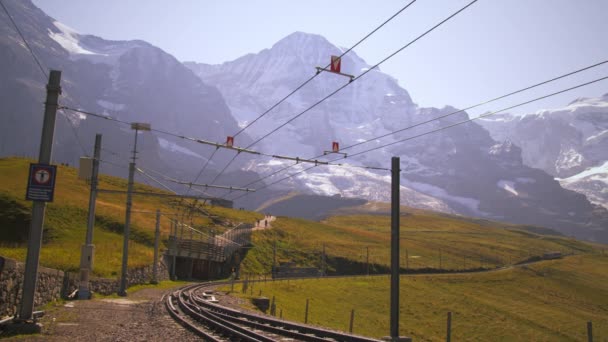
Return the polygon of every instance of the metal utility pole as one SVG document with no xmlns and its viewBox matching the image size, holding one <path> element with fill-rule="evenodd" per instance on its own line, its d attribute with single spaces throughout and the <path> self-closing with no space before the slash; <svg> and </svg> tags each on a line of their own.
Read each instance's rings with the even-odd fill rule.
<svg viewBox="0 0 608 342">
<path fill-rule="evenodd" d="M 326 255 L 325 244 L 323 244 L 322 261 L 322 265 L 323 269 L 322 270 L 322 275 L 325 276 L 326 274 Z"/>
<path fill-rule="evenodd" d="M 390 336 L 392 341 L 397 341 L 399 338 L 399 285 L 400 281 L 399 276 L 399 267 L 400 217 L 400 157 L 392 157 L 391 174 L 392 174 L 391 187 L 391 260 L 390 315 Z"/>
<path fill-rule="evenodd" d="M 369 275 L 369 247 L 366 247 L 366 273 L 368 277 Z"/>
<path fill-rule="evenodd" d="M 122 266 L 120 283 L 118 293 L 119 296 L 126 296 L 127 280 L 128 251 L 128 247 L 130 231 L 130 221 L 132 202 L 132 196 L 134 181 L 134 177 L 136 161 L 138 133 L 140 131 L 150 131 L 150 124 L 142 123 L 131 123 L 131 129 L 135 130 L 135 137 L 132 161 L 129 165 L 129 173 L 127 195 L 125 220 L 123 244 Z"/>
<path fill-rule="evenodd" d="M 159 209 L 157 209 L 156 214 L 155 240 L 154 241 L 154 254 L 153 273 L 153 277 L 151 283 L 153 284 L 157 284 L 158 282 L 158 256 L 159 252 L 160 234 L 160 223 L 161 213 Z"/>
<path fill-rule="evenodd" d="M 276 248 L 277 250 L 276 243 L 276 239 L 273 244 L 273 263 L 272 270 L 273 280 L 276 270 Z"/>
<path fill-rule="evenodd" d="M 34 200 L 32 207 L 32 218 L 30 226 L 22 295 L 21 304 L 18 316 L 20 320 L 29 320 L 33 318 L 34 301 L 37 279 L 41 245 L 42 245 L 43 226 L 45 217 L 46 201 Z M 56 117 L 56 112 L 58 105 L 58 98 L 61 93 L 61 71 L 51 70 L 47 87 L 47 93 L 39 153 L 39 164 L 44 164 L 49 165 L 52 158 L 52 151 Z"/>
<path fill-rule="evenodd" d="M 81 248 L 80 273 L 80 280 L 78 294 L 78 299 L 89 299 L 91 295 L 89 284 L 89 276 L 93 269 L 94 253 L 93 236 L 93 232 L 95 220 L 95 211 L 97 191 L 99 166 L 102 135 L 100 134 L 96 134 L 92 164 L 92 171 L 90 179 L 90 187 L 89 208 L 87 222 L 87 227 L 85 243 Z"/>
</svg>

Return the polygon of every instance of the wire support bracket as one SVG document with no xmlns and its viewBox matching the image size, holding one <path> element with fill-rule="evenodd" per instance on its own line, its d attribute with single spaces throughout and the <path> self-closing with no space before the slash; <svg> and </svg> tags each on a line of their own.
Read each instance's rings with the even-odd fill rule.
<svg viewBox="0 0 608 342">
<path fill-rule="evenodd" d="M 272 155 L 271 157 L 278 159 L 282 159 L 296 161 L 297 164 L 302 163 L 311 163 L 316 165 L 314 166 L 321 165 L 329 165 L 329 162 L 309 159 L 305 159 L 297 157 L 292 157 L 276 155 Z"/>
<path fill-rule="evenodd" d="M 330 154 L 338 154 L 343 155 L 343 158 L 347 158 L 347 153 L 334 151 L 324 151 L 323 154 L 324 156 Z"/>
<path fill-rule="evenodd" d="M 354 81 L 355 77 L 354 75 L 344 73 L 335 71 L 332 71 L 329 69 L 317 66 L 318 67 L 315 67 L 317 71 L 316 74 L 318 74 L 323 71 L 329 72 L 335 74 L 336 74 L 350 78 L 349 79 L 349 83 Z"/>
</svg>

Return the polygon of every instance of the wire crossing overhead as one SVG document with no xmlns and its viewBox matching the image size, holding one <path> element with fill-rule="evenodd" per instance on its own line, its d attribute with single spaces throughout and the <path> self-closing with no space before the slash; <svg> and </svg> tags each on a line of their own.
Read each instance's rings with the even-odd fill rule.
<svg viewBox="0 0 608 342">
<path fill-rule="evenodd" d="M 309 83 L 310 82 L 319 75 L 319 72 L 316 73 L 291 92 L 285 96 L 255 119 L 237 132 L 231 137 L 233 138 L 237 136 L 256 122 L 267 114 Z M 355 44 L 345 51 L 339 56 L 336 58 L 339 60 L 348 53 L 384 26 L 393 19 L 412 5 L 417 0 L 412 0 L 398 11 L 369 33 Z M 215 182 L 228 168 L 239 155 L 235 155 L 215 177 L 212 182 Z M 332 64 L 331 62 L 326 65 L 324 69 L 330 68 Z M 259 141 L 259 140 L 249 145 L 247 148 L 251 147 Z M 354 78 L 351 77 L 351 83 Z"/>
<path fill-rule="evenodd" d="M 352 148 L 361 145 L 405 131 L 431 122 L 476 108 L 508 97 L 532 89 L 567 77 L 602 65 L 608 63 L 608 59 L 603 61 L 556 77 L 521 89 L 509 93 L 462 109 L 425 121 L 400 129 L 369 139 L 341 148 L 344 150 Z"/>
<path fill-rule="evenodd" d="M 274 155 L 271 157 L 278 159 L 291 160 L 296 161 L 296 164 L 303 163 L 313 163 L 316 165 L 328 165 L 329 163 L 330 162 L 308 159 L 304 159 L 297 157 L 292 157 L 276 155 Z"/>
<path fill-rule="evenodd" d="M 589 70 L 608 63 L 608 59 L 588 66 L 538 83 L 509 93 L 462 109 L 421 122 L 375 137 L 341 148 L 341 150 L 351 149 L 351 148 L 375 141 L 398 133 L 418 127 L 431 122 L 475 108 L 487 104 L 506 98 L 519 93 L 562 79 L 584 71 Z M 272 173 L 246 185 L 249 186 L 271 177 L 296 165 L 294 164 L 280 169 Z M 314 158 L 322 157 L 323 155 L 320 155 Z M 328 154 L 324 151 L 324 155 Z M 335 161 L 340 159 L 334 159 Z"/>
<path fill-rule="evenodd" d="M 47 81 L 49 77 L 45 68 L 44 68 L 39 60 L 35 54 L 19 28 L 2 1 L 0 0 L 0 5 L 3 9 L 7 15 L 9 19 L 13 25 L 16 31 L 24 43 L 27 49 L 31 55 L 38 67 L 43 76 L 43 80 Z"/>
<path fill-rule="evenodd" d="M 482 118 L 483 118 L 528 104 L 563 93 L 595 83 L 608 79 L 608 75 L 604 77 L 600 78 L 584 83 L 559 91 L 524 102 L 508 107 L 495 111 L 480 115 L 476 117 L 465 120 L 446 126 L 430 131 L 413 136 L 366 150 L 356 153 L 355 153 L 350 156 L 355 156 L 360 155 L 374 151 L 379 149 L 397 144 L 420 137 L 426 135 L 434 133 L 457 126 Z"/>
<path fill-rule="evenodd" d="M 472 5 L 479 0 L 473 0 L 465 6 L 460 9 L 426 31 L 382 60 L 359 75 L 349 82 L 338 88 L 326 96 L 298 114 L 294 116 L 287 121 L 255 141 L 247 147 L 248 149 L 274 133 L 293 121 L 325 101 L 339 92 L 379 66 L 396 55 L 422 38 Z"/>
<path fill-rule="evenodd" d="M 271 111 L 295 93 L 306 85 L 311 81 L 319 75 L 316 73 L 291 92 L 284 97 L 268 109 L 258 116 L 258 117 L 234 134 L 233 137 L 237 136 Z M 407 4 L 377 27 L 340 55 L 338 58 L 343 57 L 384 26 L 400 14 L 418 0 L 413 0 Z M 325 66 L 325 70 L 331 66 L 331 62 Z"/>
<path fill-rule="evenodd" d="M 166 176 L 162 176 L 164 180 L 178 184 L 185 185 L 187 185 L 191 187 L 195 186 L 198 187 L 213 188 L 218 189 L 225 189 L 233 191 L 255 191 L 255 189 L 251 189 L 231 186 L 226 186 L 207 184 L 202 184 L 177 180 Z M 139 170 L 142 172 L 144 171 Z"/>
<path fill-rule="evenodd" d="M 390 146 L 405 142 L 416 138 L 438 132 L 476 120 L 482 118 L 486 117 L 522 106 L 560 94 L 608 79 L 608 75 L 600 78 L 571 87 L 523 102 L 495 111 L 449 125 L 430 131 L 413 136 L 366 150 L 350 155 L 352 157 L 364 154 Z M 280 179 L 274 182 L 258 188 L 255 190 L 259 191 L 278 183 L 291 178 L 316 167 L 315 165 Z M 231 200 L 235 201 L 247 195 L 246 193 Z M 288 167 L 280 170 L 282 171 L 290 167 Z"/>
<path fill-rule="evenodd" d="M 163 130 L 152 128 L 150 128 L 150 131 L 154 131 L 160 133 L 187 140 L 207 145 L 214 146 L 219 149 L 220 148 L 237 151 L 237 155 L 242 152 L 276 159 L 289 160 L 293 160 L 299 163 L 308 163 L 318 165 L 345 166 L 367 168 L 372 169 L 375 167 L 359 166 L 322 161 L 317 159 L 310 159 L 279 155 L 274 155 L 239 147 L 231 146 L 226 146 L 225 144 L 213 142 L 201 139 L 189 137 Z M 121 120 L 111 117 L 87 111 L 72 108 L 66 106 L 62 106 L 58 109 L 63 109 L 72 111 L 86 115 L 108 120 L 131 126 L 133 123 Z M 214 184 L 214 181 L 210 182 Z"/>
<path fill-rule="evenodd" d="M 316 102 L 303 111 L 288 120 L 247 146 L 249 148 L 281 129 L 291 122 L 300 117 L 342 90 L 382 64 L 419 40 L 434 30 L 460 13 L 479 0 L 474 0 L 469 3 L 440 22 L 416 38 L 400 48 L 376 64 L 353 79 L 349 82 L 338 88 L 320 100 Z M 215 178 L 216 181 L 221 175 L 236 158 L 238 156 L 234 156 L 232 159 Z M 331 63 L 330 63 L 326 68 L 331 66 Z M 413 3 L 412 1 L 406 8 Z M 339 57 L 340 59 L 344 54 Z"/>
</svg>

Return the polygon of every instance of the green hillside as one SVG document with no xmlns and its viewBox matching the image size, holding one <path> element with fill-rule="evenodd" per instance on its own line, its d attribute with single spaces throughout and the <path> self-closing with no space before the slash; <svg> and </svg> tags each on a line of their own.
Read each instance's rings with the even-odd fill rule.
<svg viewBox="0 0 608 342">
<path fill-rule="evenodd" d="M 594 249 L 593 245 L 561 236 L 537 234 L 529 231 L 528 227 L 433 213 L 427 211 L 407 209 L 402 211 L 401 222 L 401 267 L 416 270 L 428 268 L 450 270 L 489 268 L 515 263 L 541 256 L 548 251 L 559 251 L 565 254 L 591 253 Z M 332 217 L 322 222 L 280 217 L 273 223 L 273 229 L 256 232 L 253 238 L 255 248 L 250 250 L 242 265 L 242 272 L 259 274 L 270 273 L 275 242 L 277 247 L 277 262 L 295 262 L 300 266 L 321 266 L 322 251 L 325 246 L 329 274 L 360 273 L 364 272 L 368 249 L 372 273 L 389 267 L 390 217 L 381 215 L 351 215 Z M 346 267 L 345 263 L 350 265 L 348 270 L 340 267 Z"/>
<path fill-rule="evenodd" d="M 595 341 L 604 341 L 608 334 L 608 256 L 586 254 L 567 257 L 559 260 L 543 261 L 533 264 L 483 273 L 402 276 L 400 290 L 400 334 L 412 337 L 416 341 L 444 341 L 446 333 L 446 318 L 448 310 L 453 313 L 452 341 L 586 341 L 586 321 L 593 321 Z M 355 310 L 354 333 L 377 338 L 389 334 L 389 295 L 390 281 L 388 276 L 360 276 L 353 278 L 324 278 L 308 280 L 272 281 L 255 283 L 247 295 L 241 294 L 239 285 L 233 294 L 245 298 L 250 298 L 250 293 L 276 299 L 276 314 L 290 320 L 304 322 L 306 298 L 310 300 L 309 309 L 309 323 L 341 330 L 348 330 L 351 310 Z M 228 285 L 224 290 L 231 290 Z"/>
<path fill-rule="evenodd" d="M 596 336 L 608 336 L 608 255 L 604 255 L 606 246 L 589 243 L 557 235 L 553 231 L 537 227 L 522 226 L 406 208 L 401 209 L 401 251 L 400 261 L 402 273 L 459 271 L 464 273 L 426 275 L 422 274 L 402 275 L 400 291 L 401 333 L 413 337 L 415 341 L 445 341 L 447 311 L 453 312 L 452 337 L 456 341 L 585 341 L 586 321 L 594 321 Z M 368 249 L 370 255 L 371 273 L 387 272 L 389 268 L 390 222 L 386 204 L 367 204 L 359 207 L 338 209 L 334 216 L 320 222 L 281 217 L 272 223 L 272 229 L 255 232 L 253 240 L 254 246 L 243 261 L 242 276 L 269 273 L 273 262 L 273 249 L 276 243 L 278 262 L 294 262 L 298 265 L 322 267 L 322 251 L 325 246 L 329 274 L 359 273 L 357 277 L 267 281 L 253 284 L 245 294 L 238 290 L 234 294 L 247 299 L 260 295 L 276 299 L 277 314 L 288 320 L 304 321 L 306 299 L 310 299 L 309 323 L 342 330 L 348 330 L 351 310 L 355 310 L 354 332 L 373 337 L 387 336 L 389 329 L 389 276 L 365 276 Z M 567 257 L 557 260 L 540 260 L 543 253 L 559 251 Z M 537 262 L 516 266 L 525 261 Z M 469 270 L 486 272 L 464 272 Z"/>
<path fill-rule="evenodd" d="M 41 265 L 48 267 L 71 271 L 77 270 L 79 266 L 80 249 L 85 240 L 89 193 L 89 186 L 85 181 L 77 179 L 77 169 L 65 166 L 58 166 L 54 203 L 48 203 L 44 231 L 44 243 L 41 252 Z M 31 212 L 31 202 L 25 200 L 25 190 L 30 160 L 21 158 L 2 158 L 0 164 L 0 255 L 24 261 L 26 252 L 27 236 Z M 100 276 L 114 276 L 120 272 L 126 195 L 100 193 L 97 200 L 96 213 L 96 223 L 94 231 L 95 257 L 94 274 Z M 176 213 L 178 200 L 156 197 L 134 196 L 131 232 L 131 244 L 129 250 L 129 267 L 148 265 L 153 262 L 153 247 L 155 223 L 155 214 L 139 212 L 154 212 L 158 209 L 167 213 Z M 205 206 L 204 209 L 209 216 L 199 214 L 193 215 L 193 226 L 203 231 L 221 231 L 239 222 L 252 222 L 264 216 L 255 213 L 224 208 Z M 99 188 L 106 189 L 125 190 L 127 186 L 125 179 L 101 175 Z M 161 220 L 161 238 L 166 241 L 170 228 L 170 221 L 164 216 Z M 163 192 L 156 188 L 136 183 L 135 191 Z"/>
</svg>

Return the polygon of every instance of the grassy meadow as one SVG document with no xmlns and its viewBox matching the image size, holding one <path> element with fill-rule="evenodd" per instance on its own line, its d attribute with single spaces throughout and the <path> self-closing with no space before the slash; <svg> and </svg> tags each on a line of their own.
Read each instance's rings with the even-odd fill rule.
<svg viewBox="0 0 608 342">
<path fill-rule="evenodd" d="M 400 291 L 400 334 L 413 337 L 415 341 L 445 341 L 447 311 L 453 312 L 452 335 L 454 341 L 581 341 L 586 339 L 586 321 L 594 321 L 595 336 L 608 336 L 608 253 L 603 250 L 606 246 L 584 242 L 563 236 L 537 234 L 538 228 L 501 223 L 403 208 L 400 223 L 401 272 L 421 270 L 459 270 L 485 269 L 490 271 L 432 275 L 402 275 Z M 280 217 L 274 222 L 272 229 L 254 232 L 253 245 L 241 265 L 241 274 L 269 274 L 273 261 L 273 245 L 277 245 L 277 262 L 295 261 L 298 266 L 321 266 L 321 256 L 324 245 L 330 272 L 345 266 L 339 260 L 355 261 L 360 274 L 364 274 L 368 248 L 371 263 L 387 268 L 390 263 L 390 217 L 380 215 L 350 213 L 329 218 L 322 222 Z M 276 299 L 277 315 L 282 314 L 283 318 L 303 322 L 306 299 L 310 299 L 309 323 L 341 330 L 348 331 L 351 310 L 355 310 L 354 333 L 373 337 L 387 336 L 389 331 L 389 276 L 361 276 L 346 278 L 323 278 L 307 280 L 281 280 L 256 283 L 244 295 L 238 285 L 234 294 L 247 299 L 260 295 Z M 561 251 L 566 258 L 518 266 L 514 265 L 551 251 Z"/>
<path fill-rule="evenodd" d="M 78 271 L 81 246 L 85 241 L 90 184 L 77 178 L 77 169 L 65 166 L 58 166 L 54 202 L 47 204 L 43 241 L 40 260 L 42 266 L 69 271 Z M 27 234 L 31 212 L 31 202 L 25 200 L 25 194 L 29 164 L 32 160 L 21 158 L 2 158 L 0 162 L 0 221 L 3 225 L 0 231 L 0 255 L 24 261 L 27 247 Z M 126 195 L 99 193 L 96 202 L 96 220 L 93 239 L 95 247 L 94 274 L 98 276 L 112 277 L 120 273 L 121 264 Z M 148 265 L 153 262 L 153 247 L 155 224 L 155 211 L 159 209 L 166 213 L 177 213 L 176 200 L 157 197 L 134 196 L 131 219 L 131 237 L 129 251 L 129 267 Z M 264 216 L 252 212 L 205 206 L 209 216 L 194 215 L 192 225 L 202 231 L 214 230 L 220 232 L 240 222 L 252 223 Z M 99 189 L 126 190 L 127 184 L 125 179 L 101 175 Z M 161 216 L 161 239 L 166 240 L 170 231 L 169 217 Z M 164 192 L 155 188 L 137 183 L 134 191 Z"/>
<path fill-rule="evenodd" d="M 565 254 L 589 253 L 597 249 L 593 245 L 565 237 L 532 233 L 522 226 L 501 224 L 417 210 L 403 209 L 400 230 L 401 268 L 414 270 L 428 268 L 450 270 L 461 270 L 479 268 L 490 268 L 517 263 L 535 256 L 540 256 L 549 251 L 560 251 Z M 390 263 L 390 217 L 379 215 L 350 215 L 332 217 L 322 222 L 316 222 L 299 219 L 280 217 L 273 223 L 273 229 L 255 232 L 253 238 L 254 248 L 249 251 L 241 267 L 244 273 L 265 274 L 271 271 L 274 243 L 277 248 L 277 262 L 294 261 L 300 266 L 321 266 L 321 256 L 325 244 L 329 272 L 336 271 L 331 261 L 337 259 L 346 259 L 357 262 L 363 273 L 362 264 L 366 263 L 368 250 L 372 273 L 376 265 L 388 267 Z"/>
<path fill-rule="evenodd" d="M 586 321 L 593 321 L 596 341 L 605 341 L 608 333 L 608 255 L 595 254 L 572 255 L 561 259 L 481 273 L 430 275 L 410 275 L 401 277 L 400 296 L 400 334 L 413 337 L 414 341 L 444 341 L 446 334 L 447 311 L 452 311 L 452 339 L 458 341 L 586 341 Z M 351 310 L 355 310 L 354 333 L 372 337 L 386 336 L 389 332 L 389 296 L 390 281 L 388 276 L 359 276 L 348 278 L 323 278 L 307 280 L 280 280 L 255 283 L 247 294 L 241 294 L 241 286 L 236 286 L 234 294 L 247 299 L 251 298 L 250 293 L 276 299 L 277 317 L 281 312 L 284 319 L 304 322 L 306 298 L 310 300 L 309 311 L 309 323 L 340 330 L 348 331 Z M 231 290 L 229 285 L 222 290 Z"/>
</svg>

